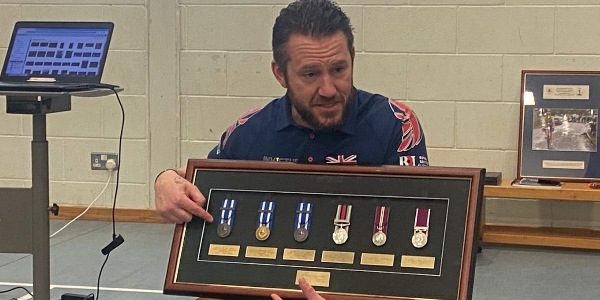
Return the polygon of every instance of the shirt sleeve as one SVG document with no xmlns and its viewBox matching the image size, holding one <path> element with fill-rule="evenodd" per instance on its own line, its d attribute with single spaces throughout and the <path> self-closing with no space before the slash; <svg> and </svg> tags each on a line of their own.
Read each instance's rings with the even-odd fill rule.
<svg viewBox="0 0 600 300">
<path fill-rule="evenodd" d="M 390 99 L 389 103 L 394 113 L 394 117 L 391 123 L 394 124 L 384 164 L 391 165 L 414 166 L 429 166 L 425 137 L 422 127 L 415 113 L 407 106 L 401 102 Z"/>
</svg>

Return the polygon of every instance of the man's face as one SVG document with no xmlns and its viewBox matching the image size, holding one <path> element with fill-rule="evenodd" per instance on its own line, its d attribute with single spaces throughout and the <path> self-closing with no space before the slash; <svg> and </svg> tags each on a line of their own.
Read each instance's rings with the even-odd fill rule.
<svg viewBox="0 0 600 300">
<path fill-rule="evenodd" d="M 345 109 L 350 100 L 352 89 L 353 54 L 349 51 L 346 38 L 341 31 L 336 34 L 318 39 L 297 34 L 293 34 L 290 38 L 287 45 L 287 52 L 289 56 L 286 74 L 273 61 L 272 68 L 277 79 L 283 87 L 287 89 L 292 105 L 292 117 L 297 124 L 320 131 L 329 131 L 341 128 L 344 119 Z"/>
</svg>

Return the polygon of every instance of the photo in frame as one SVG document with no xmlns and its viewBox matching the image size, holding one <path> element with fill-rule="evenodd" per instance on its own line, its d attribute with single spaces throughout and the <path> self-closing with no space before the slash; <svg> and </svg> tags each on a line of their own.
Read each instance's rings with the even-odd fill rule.
<svg viewBox="0 0 600 300">
<path fill-rule="evenodd" d="M 547 71 L 523 70 L 521 78 L 521 95 L 520 130 L 517 177 L 522 178 L 543 178 L 567 181 L 595 181 L 600 179 L 600 155 L 598 151 L 597 125 L 600 106 L 600 72 L 584 71 Z"/>
<path fill-rule="evenodd" d="M 306 165 L 293 163 L 208 160 L 189 160 L 186 177 L 207 197 L 206 210 L 216 218 L 211 224 L 195 217 L 191 222 L 176 225 L 167 271 L 164 290 L 166 294 L 188 295 L 226 299 L 267 299 L 271 293 L 277 293 L 285 299 L 303 299 L 297 284 L 300 277 L 307 279 L 323 297 L 329 300 L 396 299 L 471 299 L 474 273 L 483 186 L 484 169 L 460 168 L 384 166 L 346 166 Z"/>
</svg>

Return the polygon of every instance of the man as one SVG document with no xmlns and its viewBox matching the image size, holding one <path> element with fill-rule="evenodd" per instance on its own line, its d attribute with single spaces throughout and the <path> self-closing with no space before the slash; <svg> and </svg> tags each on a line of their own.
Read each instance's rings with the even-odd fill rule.
<svg viewBox="0 0 600 300">
<path fill-rule="evenodd" d="M 410 108 L 399 102 L 354 88 L 353 83 L 354 39 L 349 19 L 337 5 L 327 0 L 297 0 L 282 10 L 273 27 L 272 47 L 274 60 L 271 65 L 273 74 L 282 87 L 287 89 L 286 95 L 269 103 L 265 107 L 247 112 L 223 134 L 218 145 L 209 153 L 208 158 L 217 159 L 259 160 L 322 164 L 328 163 L 374 165 L 428 165 L 425 138 L 417 117 Z M 156 178 L 155 186 L 156 208 L 163 218 L 175 223 L 189 222 L 194 215 L 210 221 L 214 218 L 203 209 L 206 200 L 194 185 L 184 179 L 185 168 L 163 171 Z"/>
</svg>

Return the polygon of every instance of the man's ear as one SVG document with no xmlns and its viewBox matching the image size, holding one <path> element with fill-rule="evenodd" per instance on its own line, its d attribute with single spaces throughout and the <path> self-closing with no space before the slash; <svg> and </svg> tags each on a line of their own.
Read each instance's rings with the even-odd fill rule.
<svg viewBox="0 0 600 300">
<path fill-rule="evenodd" d="M 276 79 L 280 84 L 282 87 L 287 89 L 287 85 L 285 75 L 282 69 L 280 68 L 279 67 L 275 61 L 273 60 L 271 64 L 272 71 Z"/>
</svg>

